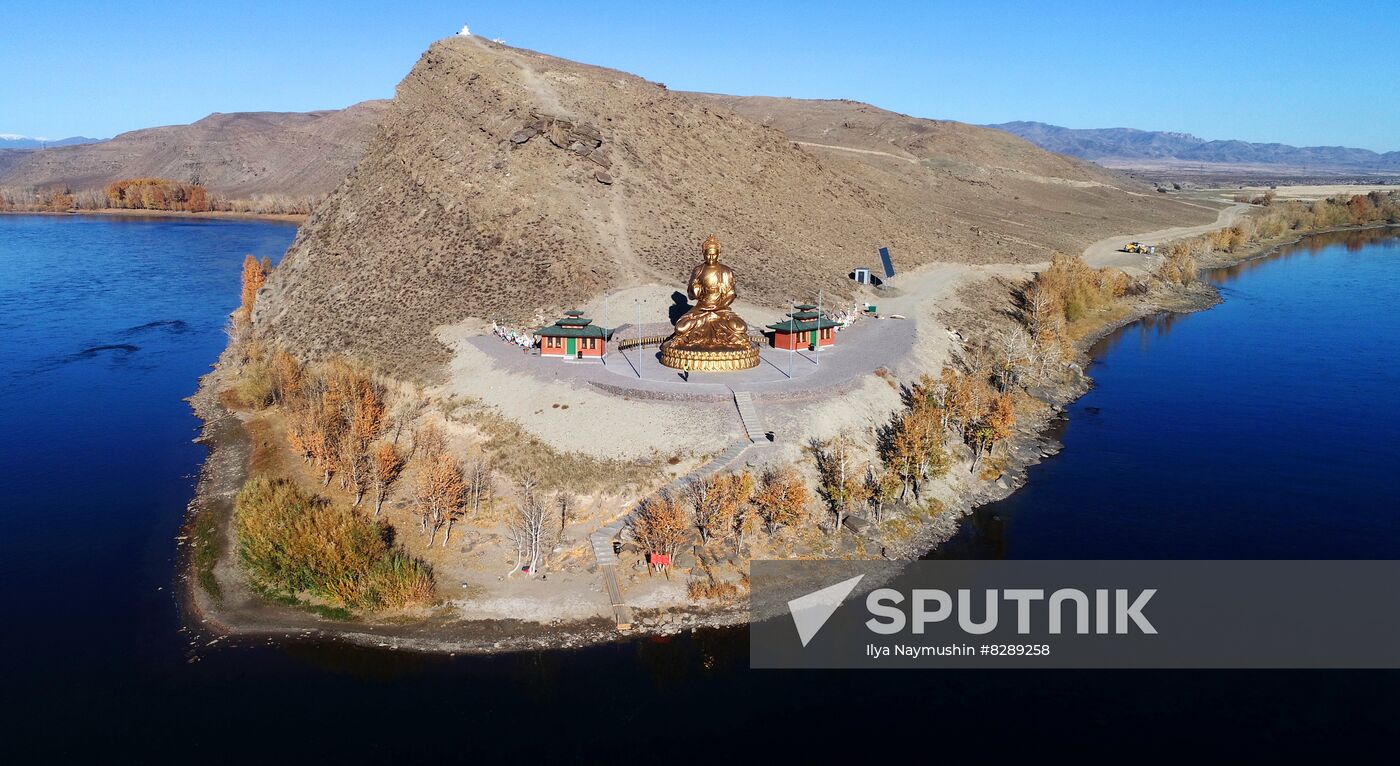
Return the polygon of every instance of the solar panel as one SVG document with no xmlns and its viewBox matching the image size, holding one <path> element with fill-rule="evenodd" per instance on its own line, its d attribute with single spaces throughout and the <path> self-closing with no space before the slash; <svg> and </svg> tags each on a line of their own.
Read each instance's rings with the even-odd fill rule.
<svg viewBox="0 0 1400 766">
<path fill-rule="evenodd" d="M 880 247 L 879 253 L 883 266 L 885 274 L 885 278 L 893 278 L 895 273 L 888 247 Z"/>
</svg>

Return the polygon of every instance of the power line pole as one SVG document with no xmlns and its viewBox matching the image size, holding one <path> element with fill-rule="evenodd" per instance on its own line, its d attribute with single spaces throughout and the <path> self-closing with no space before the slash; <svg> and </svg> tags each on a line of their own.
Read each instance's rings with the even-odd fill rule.
<svg viewBox="0 0 1400 766">
<path fill-rule="evenodd" d="M 822 315 L 823 291 L 819 290 L 815 333 L 816 339 L 814 345 L 814 355 L 815 364 L 819 367 L 821 340 L 820 334 Z"/>
</svg>

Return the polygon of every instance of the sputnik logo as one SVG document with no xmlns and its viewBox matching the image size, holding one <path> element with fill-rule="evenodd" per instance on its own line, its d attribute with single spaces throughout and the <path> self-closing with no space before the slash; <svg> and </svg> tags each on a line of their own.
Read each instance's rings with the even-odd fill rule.
<svg viewBox="0 0 1400 766">
<path fill-rule="evenodd" d="M 865 575 L 859 575 L 792 600 L 787 602 L 802 645 L 805 648 Z"/>
</svg>

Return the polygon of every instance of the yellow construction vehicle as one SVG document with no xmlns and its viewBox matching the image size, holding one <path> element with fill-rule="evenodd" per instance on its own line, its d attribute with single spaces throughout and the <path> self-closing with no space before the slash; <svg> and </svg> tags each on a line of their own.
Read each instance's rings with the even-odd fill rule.
<svg viewBox="0 0 1400 766">
<path fill-rule="evenodd" d="M 1121 248 L 1122 252 L 1132 253 L 1151 254 L 1155 252 L 1155 247 L 1144 244 L 1140 242 L 1131 242 Z"/>
</svg>

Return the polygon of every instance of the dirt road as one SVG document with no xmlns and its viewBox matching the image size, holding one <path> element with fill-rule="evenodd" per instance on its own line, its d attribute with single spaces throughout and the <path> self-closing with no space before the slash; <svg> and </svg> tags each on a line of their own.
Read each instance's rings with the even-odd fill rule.
<svg viewBox="0 0 1400 766">
<path fill-rule="evenodd" d="M 1122 252 L 1121 248 L 1134 241 L 1150 245 L 1157 245 L 1177 239 L 1194 236 L 1233 225 L 1252 205 L 1240 203 L 1221 210 L 1215 222 L 1203 225 L 1171 228 L 1136 235 L 1108 237 L 1089 245 L 1083 252 L 1083 259 L 1092 267 L 1114 266 L 1131 273 L 1148 271 L 1159 256 Z"/>
</svg>

